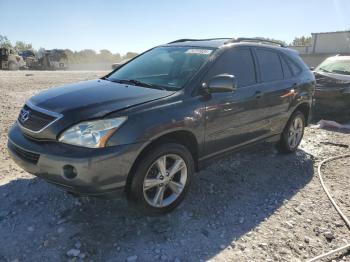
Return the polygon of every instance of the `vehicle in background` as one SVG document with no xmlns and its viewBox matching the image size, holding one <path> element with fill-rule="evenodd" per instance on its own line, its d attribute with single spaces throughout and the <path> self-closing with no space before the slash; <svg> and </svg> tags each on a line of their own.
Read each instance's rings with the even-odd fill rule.
<svg viewBox="0 0 350 262">
<path fill-rule="evenodd" d="M 129 61 L 131 59 L 127 59 L 123 60 L 119 62 L 112 64 L 112 68 L 113 70 L 118 68 L 122 65 Z"/>
<path fill-rule="evenodd" d="M 336 116 L 349 119 L 350 113 L 350 56 L 337 55 L 337 56 L 330 57 L 325 60 L 313 71 L 316 79 L 315 102 L 315 106 L 314 110 L 315 116 Z"/>
<path fill-rule="evenodd" d="M 51 50 L 40 50 L 36 53 L 30 50 L 26 50 L 18 53 L 25 62 L 25 68 L 35 70 L 64 70 L 68 68 L 68 59 L 65 50 L 57 49 Z"/>
<path fill-rule="evenodd" d="M 7 70 L 17 70 L 24 67 L 25 65 L 25 63 L 22 57 L 19 55 L 17 53 L 14 49 L 10 48 L 0 48 L 0 69 Z"/>
<path fill-rule="evenodd" d="M 8 149 L 15 162 L 25 170 L 75 194 L 98 196 L 115 196 L 119 192 L 123 192 L 131 202 L 148 214 L 157 214 L 172 211 L 184 198 L 194 172 L 217 158 L 234 150 L 263 141 L 277 142 L 280 150 L 289 154 L 297 150 L 310 116 L 315 84 L 315 77 L 296 52 L 278 43 L 261 39 L 236 39 L 227 38 L 199 40 L 182 39 L 154 48 L 140 55 L 102 78 L 68 85 L 60 88 L 49 89 L 30 98 L 23 107 L 16 122 L 9 132 Z"/>
</svg>

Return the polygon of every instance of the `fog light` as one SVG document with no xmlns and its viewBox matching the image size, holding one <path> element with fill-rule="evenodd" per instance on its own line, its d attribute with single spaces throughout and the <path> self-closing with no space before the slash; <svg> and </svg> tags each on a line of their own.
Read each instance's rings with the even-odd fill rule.
<svg viewBox="0 0 350 262">
<path fill-rule="evenodd" d="M 73 179 L 77 176 L 77 172 L 76 168 L 71 165 L 65 165 L 63 168 L 63 176 L 67 179 Z"/>
</svg>

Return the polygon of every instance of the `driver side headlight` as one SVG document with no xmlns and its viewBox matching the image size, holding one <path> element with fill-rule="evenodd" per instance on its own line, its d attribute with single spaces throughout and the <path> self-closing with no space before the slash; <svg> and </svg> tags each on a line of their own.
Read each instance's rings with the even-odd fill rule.
<svg viewBox="0 0 350 262">
<path fill-rule="evenodd" d="M 74 145 L 91 148 L 98 148 L 105 147 L 107 141 L 112 134 L 126 121 L 127 117 L 117 117 L 119 118 L 105 119 L 89 121 L 82 122 L 73 126 L 65 131 L 61 134 L 58 140 L 61 142 Z"/>
</svg>

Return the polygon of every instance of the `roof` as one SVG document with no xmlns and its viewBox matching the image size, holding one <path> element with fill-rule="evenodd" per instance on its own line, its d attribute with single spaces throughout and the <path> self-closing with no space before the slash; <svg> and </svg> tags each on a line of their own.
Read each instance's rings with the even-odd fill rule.
<svg viewBox="0 0 350 262">
<path fill-rule="evenodd" d="M 225 42 L 229 41 L 232 38 L 222 38 L 218 39 L 201 39 L 197 40 L 189 39 L 187 42 L 186 39 L 183 39 L 183 41 L 179 40 L 169 43 L 166 45 L 177 46 L 187 46 L 206 47 L 217 48 L 225 44 Z"/>
<path fill-rule="evenodd" d="M 340 31 L 326 32 L 312 33 L 310 34 L 313 35 L 325 34 L 329 34 L 344 33 L 350 33 L 350 30 L 343 30 L 345 31 Z"/>
<path fill-rule="evenodd" d="M 280 50 L 280 51 L 298 54 L 297 51 L 284 46 L 279 46 L 272 42 L 269 44 L 260 39 L 256 38 L 241 38 L 237 38 L 238 42 L 233 38 L 215 38 L 211 39 L 182 39 L 171 42 L 164 46 L 186 46 L 201 47 L 214 48 L 218 48 L 229 45 L 245 46 L 266 47 Z M 258 41 L 261 40 L 261 42 Z M 264 40 L 267 41 L 269 40 Z"/>
<path fill-rule="evenodd" d="M 336 55 L 335 56 L 329 57 L 328 56 L 327 60 L 350 60 L 350 56 Z"/>
</svg>

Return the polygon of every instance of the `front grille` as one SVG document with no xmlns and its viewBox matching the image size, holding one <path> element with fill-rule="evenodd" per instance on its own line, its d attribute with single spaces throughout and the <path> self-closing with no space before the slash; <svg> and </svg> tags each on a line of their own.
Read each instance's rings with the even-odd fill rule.
<svg viewBox="0 0 350 262">
<path fill-rule="evenodd" d="M 37 164 L 38 160 L 39 160 L 40 154 L 38 154 L 31 152 L 25 150 L 18 147 L 13 144 L 12 143 L 11 147 L 16 154 L 21 158 L 25 160 L 34 164 Z"/>
<path fill-rule="evenodd" d="M 56 119 L 56 117 L 40 112 L 31 108 L 26 105 L 24 105 L 18 117 L 18 121 L 20 125 L 32 131 L 37 132 L 41 130 L 47 126 L 51 123 Z"/>
</svg>

